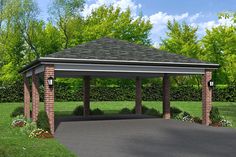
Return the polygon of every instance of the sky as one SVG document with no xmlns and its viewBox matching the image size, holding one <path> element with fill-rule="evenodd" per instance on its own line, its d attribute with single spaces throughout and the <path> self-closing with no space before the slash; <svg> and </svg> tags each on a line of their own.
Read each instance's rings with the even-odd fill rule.
<svg viewBox="0 0 236 157">
<path fill-rule="evenodd" d="M 137 17 L 141 12 L 145 19 L 149 19 L 153 25 L 150 36 L 152 40 L 152 44 L 157 47 L 161 40 L 165 38 L 167 29 L 166 24 L 168 20 L 172 20 L 174 19 L 180 22 L 184 21 L 194 27 L 198 27 L 198 37 L 201 38 L 205 33 L 205 29 L 210 29 L 213 27 L 220 25 L 231 25 L 231 20 L 221 19 L 219 21 L 217 14 L 221 12 L 228 11 L 236 11 L 236 0 L 86 0 L 86 3 L 82 15 L 86 17 L 90 14 L 92 10 L 102 5 L 114 5 L 115 7 L 119 6 L 124 10 L 128 7 L 131 9 L 133 18 Z M 48 7 L 52 0 L 37 0 L 39 6 L 41 11 L 39 17 L 45 20 L 49 19 L 48 18 Z"/>
</svg>

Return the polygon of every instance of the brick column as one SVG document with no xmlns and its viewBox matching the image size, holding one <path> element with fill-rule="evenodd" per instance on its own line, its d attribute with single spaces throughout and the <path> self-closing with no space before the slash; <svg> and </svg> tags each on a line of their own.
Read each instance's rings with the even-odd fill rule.
<svg viewBox="0 0 236 157">
<path fill-rule="evenodd" d="M 37 118 L 39 110 L 39 82 L 37 74 L 36 76 L 34 69 L 32 72 L 32 120 L 35 121 L 37 120 Z"/>
<path fill-rule="evenodd" d="M 90 77 L 88 76 L 84 76 L 83 81 L 83 95 L 84 111 L 84 116 L 86 116 L 90 114 Z"/>
<path fill-rule="evenodd" d="M 54 134 L 54 84 L 51 88 L 48 84 L 48 79 L 49 77 L 53 77 L 54 79 L 54 65 L 45 65 L 44 74 L 44 96 L 45 110 L 47 113 L 49 119 L 50 129 L 51 133 Z"/>
<path fill-rule="evenodd" d="M 211 89 L 208 85 L 208 83 L 212 78 L 212 72 L 209 70 L 205 70 L 205 74 L 203 75 L 202 82 L 202 123 L 205 125 L 209 125 L 211 123 L 210 118 L 209 119 L 212 103 L 212 87 Z"/>
<path fill-rule="evenodd" d="M 24 76 L 24 115 L 28 120 L 30 117 L 30 91 L 29 80 L 26 76 L 26 74 L 24 74 L 23 78 Z"/>
<path fill-rule="evenodd" d="M 140 77 L 136 77 L 136 95 L 135 108 L 136 114 L 142 114 L 142 88 L 141 90 L 142 86 L 141 88 L 142 85 Z"/>
<path fill-rule="evenodd" d="M 163 79 L 163 118 L 166 119 L 170 119 L 170 83 L 169 76 L 166 74 L 164 74 Z"/>
</svg>

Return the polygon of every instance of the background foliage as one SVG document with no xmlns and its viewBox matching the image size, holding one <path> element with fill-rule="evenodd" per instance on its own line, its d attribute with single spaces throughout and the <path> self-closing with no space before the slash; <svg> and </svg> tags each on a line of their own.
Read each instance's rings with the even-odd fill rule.
<svg viewBox="0 0 236 157">
<path fill-rule="evenodd" d="M 9 93 L 11 99 L 19 100 L 17 95 L 24 97 L 21 92 L 21 86 L 14 85 L 22 82 L 22 78 L 18 72 L 23 66 L 40 57 L 86 42 L 106 36 L 120 39 L 148 46 L 152 45 L 150 38 L 150 32 L 152 25 L 149 20 L 145 18 L 141 15 L 134 19 L 129 9 L 123 11 L 119 8 L 115 8 L 112 6 L 102 6 L 92 11 L 92 13 L 86 17 L 82 17 L 81 15 L 85 2 L 84 0 L 52 0 L 51 4 L 48 8 L 50 16 L 49 22 L 36 17 L 40 13 L 36 0 L 0 0 L 0 81 L 1 93 Z M 160 49 L 186 56 L 220 64 L 222 66 L 213 73 L 213 78 L 216 83 L 228 86 L 235 84 L 236 72 L 236 19 L 236 13 L 220 13 L 218 18 L 227 18 L 232 20 L 233 24 L 225 26 L 219 26 L 206 30 L 206 35 L 199 39 L 196 34 L 198 27 L 193 27 L 184 22 L 179 24 L 176 20 L 167 22 L 168 31 L 166 33 L 167 37 L 160 42 Z M 92 81 L 92 86 L 100 86 L 95 90 L 101 93 L 108 93 L 112 90 L 117 90 L 117 92 L 123 92 L 127 94 L 127 100 L 134 96 L 125 91 L 122 87 L 132 84 L 133 80 L 121 79 L 101 79 L 97 78 Z M 183 85 L 195 85 L 200 87 L 201 81 L 201 76 L 183 76 L 179 77 L 173 77 L 171 81 L 173 86 L 178 86 L 181 91 Z M 59 92 L 63 83 L 67 84 L 67 88 L 74 87 L 80 87 L 82 83 L 81 79 L 56 79 L 60 85 L 58 88 Z M 160 79 L 147 79 L 142 81 L 144 86 L 161 83 Z M 66 97 L 75 92 L 73 89 L 59 95 L 68 95 Z M 105 99 L 103 95 L 98 95 L 102 97 L 98 99 Z M 15 86 L 14 88 L 8 88 L 8 86 Z M 104 86 L 104 91 L 100 90 Z M 111 95 L 115 97 L 117 94 Z M 149 97 L 148 93 L 145 97 Z"/>
<path fill-rule="evenodd" d="M 92 101 L 134 101 L 135 99 L 135 87 L 131 85 L 122 87 L 120 86 L 112 87 L 106 86 L 91 86 L 91 90 L 90 97 Z M 66 83 L 58 83 L 54 86 L 56 87 L 55 92 L 55 101 L 83 101 L 83 91 L 81 86 L 73 86 L 72 87 L 70 83 Z M 202 101 L 201 89 L 196 86 L 171 86 L 171 101 Z M 22 85 L 18 84 L 11 85 L 1 89 L 0 92 L 0 102 L 23 102 L 23 94 Z M 231 86 L 218 86 L 213 89 L 213 101 L 227 101 L 236 102 L 236 84 Z M 142 95 L 144 101 L 162 101 L 162 88 L 161 84 L 154 84 L 142 87 L 143 92 Z M 43 91 L 43 87 L 41 85 L 40 92 L 40 98 L 42 102 L 44 95 Z"/>
</svg>

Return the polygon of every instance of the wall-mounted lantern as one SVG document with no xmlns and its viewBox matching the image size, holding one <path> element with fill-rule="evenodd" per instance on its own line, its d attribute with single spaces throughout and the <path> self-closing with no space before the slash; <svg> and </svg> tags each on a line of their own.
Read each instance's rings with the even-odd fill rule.
<svg viewBox="0 0 236 157">
<path fill-rule="evenodd" d="M 54 82 L 54 78 L 53 77 L 49 77 L 48 80 L 48 84 L 51 88 L 52 87 Z"/>
<path fill-rule="evenodd" d="M 211 81 L 208 81 L 208 87 L 212 87 L 211 88 L 215 85 L 214 84 L 213 80 L 209 80 Z"/>
</svg>

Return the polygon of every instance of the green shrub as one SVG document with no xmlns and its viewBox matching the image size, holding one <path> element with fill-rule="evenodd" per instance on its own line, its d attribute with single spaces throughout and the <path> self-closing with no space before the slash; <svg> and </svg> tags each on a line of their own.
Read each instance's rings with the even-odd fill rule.
<svg viewBox="0 0 236 157">
<path fill-rule="evenodd" d="M 78 106 L 74 109 L 73 114 L 74 115 L 82 116 L 83 114 L 84 107 L 81 105 L 79 106 Z"/>
<path fill-rule="evenodd" d="M 93 110 L 89 112 L 92 114 L 90 115 L 104 115 L 104 112 L 98 108 L 97 108 Z"/>
<path fill-rule="evenodd" d="M 19 116 L 14 117 L 12 122 L 11 125 L 11 126 L 16 127 L 21 127 L 25 126 L 27 122 L 26 118 L 22 115 L 17 115 Z"/>
<path fill-rule="evenodd" d="M 222 117 L 220 115 L 219 111 L 217 107 L 212 107 L 210 113 L 210 119 L 213 124 L 219 123 L 222 119 Z"/>
<path fill-rule="evenodd" d="M 191 115 L 189 115 L 191 114 L 185 111 L 182 113 L 182 121 L 190 122 L 194 122 L 193 116 Z"/>
<path fill-rule="evenodd" d="M 183 117 L 192 117 L 191 114 L 185 111 L 183 113 Z"/>
<path fill-rule="evenodd" d="M 170 107 L 170 113 L 172 118 L 174 118 L 180 114 L 181 112 L 182 114 L 182 110 L 178 109 L 180 108 L 174 107 Z"/>
<path fill-rule="evenodd" d="M 149 108 L 144 105 L 142 105 L 142 114 L 144 114 Z M 132 109 L 132 113 L 135 114 L 135 112 L 136 114 L 135 107 Z"/>
<path fill-rule="evenodd" d="M 120 110 L 119 113 L 120 114 L 132 114 L 132 111 L 128 108 L 124 108 Z"/>
<path fill-rule="evenodd" d="M 220 122 L 221 126 L 224 127 L 232 127 L 232 122 L 228 120 L 226 120 L 223 116 L 222 119 Z"/>
<path fill-rule="evenodd" d="M 146 115 L 155 116 L 161 118 L 162 116 L 162 114 L 160 112 L 153 108 L 146 110 L 144 114 Z"/>
<path fill-rule="evenodd" d="M 197 123 L 201 124 L 202 122 L 201 118 L 197 117 L 193 117 L 193 121 L 196 123 Z"/>
<path fill-rule="evenodd" d="M 20 129 L 20 131 L 24 134 L 29 136 L 31 132 L 37 128 L 37 126 L 35 122 L 27 122 L 25 126 Z"/>
<path fill-rule="evenodd" d="M 11 117 L 15 117 L 19 115 L 24 115 L 24 107 L 20 106 L 20 107 L 15 108 L 11 114 Z"/>
<path fill-rule="evenodd" d="M 40 111 L 42 112 L 39 112 L 36 123 L 37 124 L 37 128 L 44 129 L 42 130 L 50 131 L 50 126 L 48 117 L 46 112 L 44 111 Z"/>
</svg>

